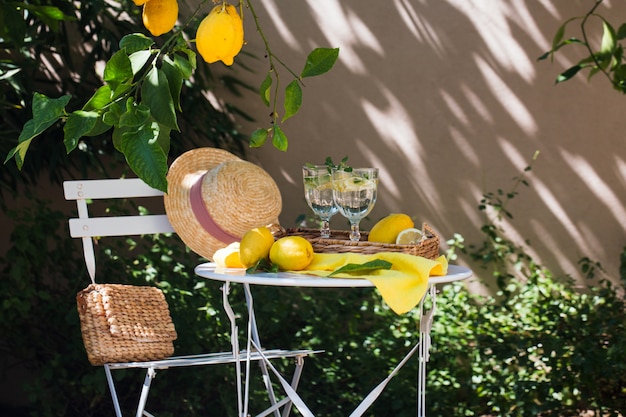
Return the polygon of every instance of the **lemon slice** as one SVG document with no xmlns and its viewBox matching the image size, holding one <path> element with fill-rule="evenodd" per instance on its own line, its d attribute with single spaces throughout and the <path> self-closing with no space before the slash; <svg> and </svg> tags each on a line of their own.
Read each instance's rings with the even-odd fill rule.
<svg viewBox="0 0 626 417">
<path fill-rule="evenodd" d="M 395 243 L 398 244 L 402 244 L 406 245 L 411 244 L 415 244 L 419 243 L 419 242 L 422 237 L 422 233 L 419 229 L 413 228 L 409 228 L 404 230 L 399 233 Z"/>
<path fill-rule="evenodd" d="M 367 190 L 376 188 L 376 183 L 374 180 L 370 180 L 359 177 L 351 177 L 347 178 L 343 178 L 338 180 L 334 180 L 333 187 L 337 190 L 341 192 L 355 192 Z"/>
</svg>

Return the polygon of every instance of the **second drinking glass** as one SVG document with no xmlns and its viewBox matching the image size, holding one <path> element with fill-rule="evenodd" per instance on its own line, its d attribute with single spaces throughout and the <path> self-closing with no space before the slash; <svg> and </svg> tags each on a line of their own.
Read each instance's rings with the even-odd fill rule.
<svg viewBox="0 0 626 417">
<path fill-rule="evenodd" d="M 359 229 L 359 222 L 370 213 L 373 208 L 377 198 L 378 168 L 361 168 L 350 171 L 334 170 L 332 174 L 333 180 L 333 195 L 335 203 L 340 213 L 349 220 L 351 226 L 350 241 L 359 241 L 361 236 Z"/>
</svg>

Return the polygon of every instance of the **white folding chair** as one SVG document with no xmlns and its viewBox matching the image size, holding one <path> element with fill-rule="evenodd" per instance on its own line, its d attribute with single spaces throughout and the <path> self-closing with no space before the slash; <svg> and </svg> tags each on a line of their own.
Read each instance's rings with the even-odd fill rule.
<svg viewBox="0 0 626 417">
<path fill-rule="evenodd" d="M 64 182 L 65 199 L 77 201 L 78 217 L 69 220 L 70 236 L 82 239 L 85 260 L 90 278 L 95 284 L 96 268 L 93 237 L 140 235 L 175 232 L 164 214 L 112 216 L 106 217 L 89 217 L 88 201 L 100 199 L 132 199 L 142 197 L 163 197 L 163 192 L 152 188 L 139 179 L 107 179 L 103 180 L 81 180 Z M 236 337 L 232 337 L 232 351 L 186 356 L 176 356 L 161 360 L 142 362 L 108 363 L 104 365 L 105 372 L 117 417 L 123 417 L 112 373 L 113 369 L 140 368 L 147 370 L 143 382 L 135 417 L 147 416 L 152 417 L 145 409 L 148 395 L 152 381 L 156 375 L 156 371 L 170 368 L 219 364 L 235 364 L 238 382 L 238 415 L 242 416 L 241 375 L 241 358 L 256 361 L 275 358 L 295 358 L 295 368 L 291 383 L 293 390 L 297 389 L 304 362 L 304 357 L 317 352 L 310 350 L 265 350 L 261 353 L 240 351 Z M 281 407 L 283 417 L 288 415 L 292 405 L 289 397 L 276 402 L 271 384 L 266 383 L 270 405 L 259 417 L 272 414 L 276 417 L 280 417 Z M 230 315 L 232 336 L 237 334 L 237 325 Z M 270 381 L 263 366 L 264 381 Z"/>
</svg>

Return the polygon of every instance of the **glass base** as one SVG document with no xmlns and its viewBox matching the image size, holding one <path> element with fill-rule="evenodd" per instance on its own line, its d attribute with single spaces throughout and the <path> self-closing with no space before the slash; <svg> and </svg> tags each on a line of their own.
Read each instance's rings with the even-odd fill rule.
<svg viewBox="0 0 626 417">
<path fill-rule="evenodd" d="M 351 223 L 351 231 L 349 236 L 350 240 L 354 242 L 358 242 L 361 238 L 361 234 L 359 228 L 359 223 Z"/>
</svg>

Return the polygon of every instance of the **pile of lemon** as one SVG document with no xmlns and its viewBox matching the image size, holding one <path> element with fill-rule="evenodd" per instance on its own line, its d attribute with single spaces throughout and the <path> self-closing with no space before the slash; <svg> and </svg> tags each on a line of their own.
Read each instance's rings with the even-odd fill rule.
<svg viewBox="0 0 626 417">
<path fill-rule="evenodd" d="M 268 260 L 282 270 L 296 271 L 305 269 L 313 259 L 314 250 L 310 242 L 301 236 L 287 236 L 276 239 L 268 227 L 259 227 L 250 230 L 244 234 L 240 242 L 235 242 L 215 252 L 213 259 L 218 266 L 232 268 L 248 268 L 256 266 L 262 260 Z"/>
<path fill-rule="evenodd" d="M 258 227 L 247 231 L 239 242 L 235 242 L 215 252 L 213 260 L 219 267 L 236 268 L 250 268 L 255 266 L 264 259 L 277 266 L 280 270 L 293 271 L 304 270 L 313 260 L 314 250 L 310 242 L 301 236 L 287 236 L 276 239 L 268 227 Z M 408 215 L 400 213 L 393 213 L 383 218 L 374 225 L 368 236 L 368 241 L 391 244 L 418 244 L 422 236 L 422 231 L 415 228 L 414 222 Z"/>
<path fill-rule="evenodd" d="M 414 223 L 409 215 L 401 213 L 392 213 L 378 221 L 371 230 L 368 236 L 368 241 L 391 244 L 418 244 L 422 237 L 422 231 L 416 228 Z"/>
</svg>

